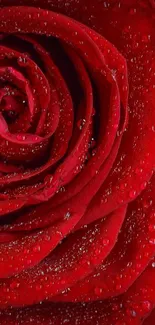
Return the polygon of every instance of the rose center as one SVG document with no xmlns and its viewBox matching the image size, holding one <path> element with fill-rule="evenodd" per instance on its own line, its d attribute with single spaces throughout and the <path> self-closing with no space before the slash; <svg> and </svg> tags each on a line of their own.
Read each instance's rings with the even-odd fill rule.
<svg viewBox="0 0 155 325">
<path fill-rule="evenodd" d="M 0 111 L 8 124 L 14 123 L 17 117 L 18 119 L 19 114 L 23 111 L 26 101 L 23 95 L 16 89 L 11 88 L 13 87 L 5 87 L 0 89 Z"/>
</svg>

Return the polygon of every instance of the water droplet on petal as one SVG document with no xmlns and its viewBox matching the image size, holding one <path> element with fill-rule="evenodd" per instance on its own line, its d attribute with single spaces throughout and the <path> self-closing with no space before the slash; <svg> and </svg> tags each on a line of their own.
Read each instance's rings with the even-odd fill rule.
<svg viewBox="0 0 155 325">
<path fill-rule="evenodd" d="M 155 126 L 153 124 L 152 129 L 152 131 L 155 132 Z"/>
<path fill-rule="evenodd" d="M 21 284 L 16 281 L 12 281 L 14 282 L 11 282 L 10 287 L 12 289 L 18 288 L 20 285 Z"/>
<path fill-rule="evenodd" d="M 18 65 L 25 66 L 27 65 L 27 59 L 23 56 L 19 56 L 17 60 L 18 63 L 20 64 Z"/>
<path fill-rule="evenodd" d="M 27 265 L 30 265 L 32 262 L 32 260 L 28 259 L 27 261 Z"/>
<path fill-rule="evenodd" d="M 149 231 L 151 232 L 155 231 L 155 224 L 150 224 L 148 227 Z"/>
<path fill-rule="evenodd" d="M 84 119 L 80 119 L 77 123 L 78 128 L 81 130 L 82 130 L 86 122 L 86 120 Z"/>
<path fill-rule="evenodd" d="M 51 240 L 51 238 L 47 233 L 44 237 L 44 240 L 49 241 Z"/>
<path fill-rule="evenodd" d="M 24 135 L 19 134 L 16 136 L 17 140 L 21 141 L 26 139 L 26 136 Z"/>
<path fill-rule="evenodd" d="M 96 150 L 95 148 L 92 152 L 92 156 L 95 156 L 97 151 Z"/>
<path fill-rule="evenodd" d="M 90 147 L 91 149 L 95 147 L 96 143 L 95 139 L 93 138 L 92 138 L 90 143 Z"/>
<path fill-rule="evenodd" d="M 71 214 L 69 211 L 64 215 L 64 219 L 67 220 L 70 218 Z"/>
<path fill-rule="evenodd" d="M 109 243 L 110 242 L 109 239 L 103 239 L 102 243 L 103 243 L 104 246 L 107 246 Z"/>
<path fill-rule="evenodd" d="M 116 290 L 120 291 L 118 290 L 120 290 L 122 286 L 119 284 L 116 285 Z"/>
<path fill-rule="evenodd" d="M 151 307 L 151 303 L 148 301 L 143 301 L 142 306 L 143 310 L 147 312 L 150 311 Z"/>
<path fill-rule="evenodd" d="M 42 289 L 42 285 L 41 284 L 37 284 L 36 286 L 36 290 L 39 291 Z"/>
<path fill-rule="evenodd" d="M 135 197 L 136 195 L 136 191 L 134 190 L 132 190 L 129 192 L 129 196 L 131 199 Z"/>
<path fill-rule="evenodd" d="M 146 188 L 147 184 L 147 182 L 145 182 L 140 185 L 140 189 L 143 190 Z"/>
<path fill-rule="evenodd" d="M 155 245 L 155 238 L 151 238 L 149 241 L 150 244 Z"/>
<path fill-rule="evenodd" d="M 132 317 L 136 317 L 137 315 L 136 311 L 134 310 L 128 310 L 128 314 L 132 316 Z"/>
<path fill-rule="evenodd" d="M 53 176 L 51 175 L 47 175 L 45 178 L 45 183 L 51 183 L 53 179 Z"/>
<path fill-rule="evenodd" d="M 96 293 L 94 294 L 98 296 L 102 293 L 103 289 L 102 288 L 96 287 L 94 291 Z"/>
<path fill-rule="evenodd" d="M 121 183 L 120 185 L 120 189 L 123 191 L 127 186 L 127 183 Z"/>
<path fill-rule="evenodd" d="M 137 9 L 135 8 L 131 8 L 129 11 L 130 16 L 131 15 L 135 15 L 137 11 Z"/>
<path fill-rule="evenodd" d="M 35 245 L 37 246 L 33 247 L 33 251 L 36 252 L 40 252 L 41 248 L 40 245 Z"/>
<path fill-rule="evenodd" d="M 136 168 L 135 171 L 136 174 L 138 175 L 142 174 L 143 170 L 142 168 Z"/>
</svg>

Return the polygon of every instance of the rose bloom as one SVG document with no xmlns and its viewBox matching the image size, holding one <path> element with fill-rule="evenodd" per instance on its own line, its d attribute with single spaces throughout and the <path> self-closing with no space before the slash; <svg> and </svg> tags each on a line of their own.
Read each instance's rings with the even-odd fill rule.
<svg viewBox="0 0 155 325">
<path fill-rule="evenodd" d="M 155 325 L 155 178 L 154 173 L 155 164 L 155 1 L 140 0 L 0 0 L 0 7 L 0 324 L 5 325 L 136 325 L 140 324 Z"/>
</svg>

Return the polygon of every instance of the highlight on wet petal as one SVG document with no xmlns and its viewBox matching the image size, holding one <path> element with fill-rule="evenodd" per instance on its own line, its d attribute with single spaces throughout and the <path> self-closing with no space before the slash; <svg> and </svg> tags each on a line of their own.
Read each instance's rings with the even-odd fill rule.
<svg viewBox="0 0 155 325">
<path fill-rule="evenodd" d="M 155 140 L 155 111 L 154 97 L 155 93 L 154 28 L 155 11 L 153 1 L 145 0 L 115 1 L 85 0 L 71 1 L 11 0 L 0 0 L 0 212 L 0 323 L 11 325 L 25 324 L 122 325 L 153 325 L 155 301 L 154 270 L 155 234 L 154 176 L 155 160 L 154 150 Z"/>
</svg>

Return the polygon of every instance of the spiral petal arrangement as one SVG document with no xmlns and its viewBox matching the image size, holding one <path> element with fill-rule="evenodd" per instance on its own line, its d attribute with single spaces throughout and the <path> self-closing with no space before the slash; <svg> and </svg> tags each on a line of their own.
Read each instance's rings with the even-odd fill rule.
<svg viewBox="0 0 155 325">
<path fill-rule="evenodd" d="M 32 0 L 0 0 L 0 180 L 0 324 L 9 325 L 33 324 L 52 325 L 123 325 L 154 324 L 155 290 L 154 276 L 155 272 L 155 178 L 154 174 L 155 160 L 154 150 L 155 140 L 155 64 L 154 55 L 155 41 L 154 37 L 155 7 L 152 1 L 144 0 L 109 1 L 91 0 L 50 1 Z"/>
</svg>

